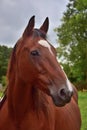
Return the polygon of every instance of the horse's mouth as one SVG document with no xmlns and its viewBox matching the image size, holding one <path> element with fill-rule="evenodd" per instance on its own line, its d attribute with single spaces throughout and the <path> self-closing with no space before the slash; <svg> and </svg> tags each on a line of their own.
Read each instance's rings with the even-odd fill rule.
<svg viewBox="0 0 87 130">
<path fill-rule="evenodd" d="M 53 102 L 57 107 L 63 107 L 64 106 L 71 101 L 71 98 L 67 98 L 66 100 L 62 100 L 61 98 L 57 96 L 53 96 L 51 95 Z"/>
</svg>

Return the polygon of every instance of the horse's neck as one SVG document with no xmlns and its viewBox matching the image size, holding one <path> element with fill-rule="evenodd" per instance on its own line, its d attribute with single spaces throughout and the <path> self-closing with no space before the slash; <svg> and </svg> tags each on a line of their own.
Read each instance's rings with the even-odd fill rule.
<svg viewBox="0 0 87 130">
<path fill-rule="evenodd" d="M 28 85 L 19 80 L 15 83 L 15 86 L 10 86 L 11 88 L 11 90 L 9 89 L 10 90 L 8 94 L 8 98 L 9 96 L 8 100 L 10 113 L 12 117 L 12 118 L 16 118 L 16 120 L 20 119 L 19 120 L 23 118 L 24 115 L 25 117 L 25 115 L 33 110 L 38 113 L 39 109 L 43 110 L 41 111 L 46 111 L 46 106 L 48 103 L 46 99 L 46 97 L 43 92 L 42 92 L 39 90 L 38 90 L 34 87 L 28 83 Z M 13 91 L 12 89 L 13 87 Z"/>
<path fill-rule="evenodd" d="M 10 85 L 8 91 L 8 101 L 9 111 L 13 119 L 14 118 L 21 118 L 24 114 L 25 113 L 31 109 L 32 109 L 33 105 L 32 96 L 31 89 L 32 91 L 32 88 L 30 84 L 27 85 L 23 83 L 25 82 L 21 82 L 19 79 L 17 82 L 16 80 L 16 83 Z"/>
</svg>

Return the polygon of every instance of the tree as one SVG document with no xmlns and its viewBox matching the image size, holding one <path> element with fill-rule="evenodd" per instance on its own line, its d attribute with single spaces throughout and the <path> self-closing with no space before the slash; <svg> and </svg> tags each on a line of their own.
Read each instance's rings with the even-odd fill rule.
<svg viewBox="0 0 87 130">
<path fill-rule="evenodd" d="M 2 83 L 3 76 L 7 76 L 6 75 L 7 70 L 8 62 L 11 52 L 12 48 L 9 48 L 5 46 L 0 46 L 0 82 Z"/>
<path fill-rule="evenodd" d="M 61 21 L 62 22 L 61 26 L 55 29 L 55 30 L 57 34 L 59 46 L 57 49 L 60 53 L 59 52 L 59 57 L 63 59 L 64 60 L 63 64 L 64 68 L 65 69 L 67 74 L 73 83 L 74 82 L 78 84 L 81 84 L 81 86 L 87 88 L 87 0 L 69 0 L 69 2 L 67 6 L 66 12 L 65 12 Z M 68 72 L 67 65 L 69 69 L 69 71 Z"/>
</svg>

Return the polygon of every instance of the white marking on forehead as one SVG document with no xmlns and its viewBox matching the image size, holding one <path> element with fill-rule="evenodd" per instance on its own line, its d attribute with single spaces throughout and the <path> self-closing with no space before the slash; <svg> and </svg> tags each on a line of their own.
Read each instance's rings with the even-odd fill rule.
<svg viewBox="0 0 87 130">
<path fill-rule="evenodd" d="M 51 47 L 47 41 L 45 40 L 39 40 L 39 42 L 38 43 L 43 46 L 49 49 L 50 52 L 53 56 L 53 53 L 51 49 Z"/>
<path fill-rule="evenodd" d="M 66 74 L 63 69 L 63 66 L 61 66 L 61 67 L 66 78 L 66 83 L 70 92 L 74 91 L 73 90 L 72 86 Z"/>
</svg>

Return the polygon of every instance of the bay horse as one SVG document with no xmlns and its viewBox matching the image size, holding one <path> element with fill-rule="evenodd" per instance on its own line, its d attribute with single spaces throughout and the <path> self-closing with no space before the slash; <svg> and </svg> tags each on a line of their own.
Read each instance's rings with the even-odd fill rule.
<svg viewBox="0 0 87 130">
<path fill-rule="evenodd" d="M 49 25 L 49 21 L 48 17 L 47 17 L 42 25 L 39 29 L 35 29 L 34 27 L 35 21 L 35 16 L 32 16 L 27 26 L 24 31 L 23 35 L 22 36 L 17 42 L 13 49 L 12 53 L 8 67 L 7 77 L 8 79 L 8 85 L 5 95 L 0 104 L 0 130 L 80 130 L 81 124 L 81 120 L 80 111 L 78 105 L 78 98 L 77 91 L 70 82 L 67 77 L 65 73 L 58 62 L 56 58 L 56 49 L 48 42 L 46 34 L 47 34 L 48 29 Z"/>
</svg>

